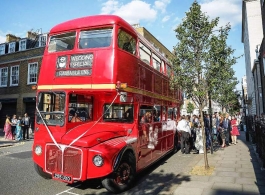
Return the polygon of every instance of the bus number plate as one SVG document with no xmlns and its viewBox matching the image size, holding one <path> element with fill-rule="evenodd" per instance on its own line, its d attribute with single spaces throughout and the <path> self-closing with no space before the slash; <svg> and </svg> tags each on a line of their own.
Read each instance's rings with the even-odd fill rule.
<svg viewBox="0 0 265 195">
<path fill-rule="evenodd" d="M 72 176 L 59 173 L 54 172 L 52 175 L 52 177 L 53 179 L 68 183 L 73 183 L 73 177 Z"/>
</svg>

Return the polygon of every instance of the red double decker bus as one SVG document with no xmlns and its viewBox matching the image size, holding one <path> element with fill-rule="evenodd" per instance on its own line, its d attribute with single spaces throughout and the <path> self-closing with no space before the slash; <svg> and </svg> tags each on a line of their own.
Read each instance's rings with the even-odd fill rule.
<svg viewBox="0 0 265 195">
<path fill-rule="evenodd" d="M 88 179 L 98 178 L 102 179 L 102 184 L 108 191 L 116 193 L 128 189 L 133 182 L 137 173 L 175 149 L 178 143 L 178 137 L 175 131 L 175 120 L 179 113 L 179 108 L 182 101 L 182 96 L 180 90 L 171 90 L 169 86 L 169 78 L 172 73 L 169 61 L 150 43 L 129 24 L 119 17 L 111 15 L 99 15 L 75 19 L 60 24 L 52 28 L 49 34 L 48 44 L 45 49 L 37 87 L 37 96 L 36 115 L 33 151 L 33 158 L 35 169 L 39 175 L 45 178 L 51 178 L 70 183 L 77 181 L 84 181 Z"/>
</svg>

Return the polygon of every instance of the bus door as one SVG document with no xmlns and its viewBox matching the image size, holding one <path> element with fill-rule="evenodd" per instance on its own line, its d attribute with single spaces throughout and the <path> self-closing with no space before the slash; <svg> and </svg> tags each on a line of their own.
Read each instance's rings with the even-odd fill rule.
<svg viewBox="0 0 265 195">
<path fill-rule="evenodd" d="M 176 122 L 175 122 L 176 120 L 175 109 L 171 107 L 168 108 L 167 118 L 167 122 L 166 137 L 166 145 L 167 149 L 172 148 L 174 144 L 174 134 L 176 130 Z"/>
<path fill-rule="evenodd" d="M 149 137 L 150 139 L 149 133 L 152 131 L 149 131 L 153 128 L 152 123 L 151 112 L 152 114 L 152 106 L 150 106 L 142 105 L 141 107 L 140 105 L 138 125 L 139 145 L 139 167 L 140 169 L 145 167 L 152 159 L 152 151 L 154 148 L 149 144 L 150 140 Z"/>
<path fill-rule="evenodd" d="M 165 150 L 166 148 L 166 141 L 164 138 L 162 127 L 161 112 L 161 106 L 159 105 L 155 105 L 153 108 L 153 136 L 152 134 L 153 143 L 152 143 L 154 147 L 154 158 L 159 158 Z"/>
</svg>

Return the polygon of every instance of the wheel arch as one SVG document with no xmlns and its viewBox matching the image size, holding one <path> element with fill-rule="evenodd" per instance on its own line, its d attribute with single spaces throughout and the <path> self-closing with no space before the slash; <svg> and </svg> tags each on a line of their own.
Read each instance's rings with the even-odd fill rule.
<svg viewBox="0 0 265 195">
<path fill-rule="evenodd" d="M 117 170 L 116 169 L 119 165 L 121 162 L 122 158 L 124 154 L 130 152 L 136 157 L 136 154 L 132 146 L 128 146 L 128 145 L 122 148 L 122 149 L 118 154 L 114 162 L 113 166 L 113 170 Z M 136 164 L 136 159 L 135 162 Z"/>
</svg>

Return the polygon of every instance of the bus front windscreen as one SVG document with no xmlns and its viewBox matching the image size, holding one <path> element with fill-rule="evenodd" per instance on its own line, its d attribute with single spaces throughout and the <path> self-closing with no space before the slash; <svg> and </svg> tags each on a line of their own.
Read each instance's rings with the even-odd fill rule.
<svg viewBox="0 0 265 195">
<path fill-rule="evenodd" d="M 61 126 L 64 125 L 65 111 L 65 93 L 61 92 L 41 92 L 38 94 L 37 105 L 38 109 L 37 116 L 37 123 L 46 123 L 46 125 L 57 125 Z M 41 115 L 43 117 L 40 117 L 40 113 Z"/>
</svg>

